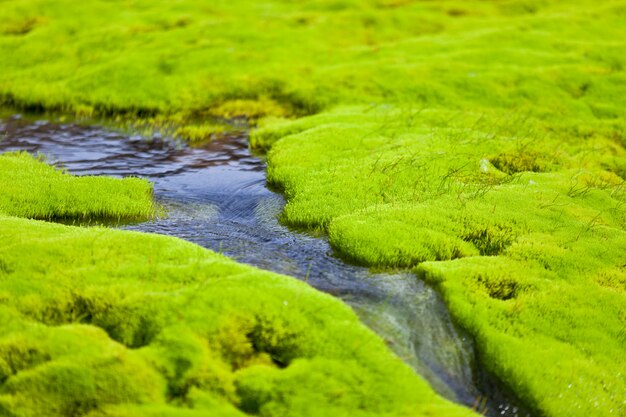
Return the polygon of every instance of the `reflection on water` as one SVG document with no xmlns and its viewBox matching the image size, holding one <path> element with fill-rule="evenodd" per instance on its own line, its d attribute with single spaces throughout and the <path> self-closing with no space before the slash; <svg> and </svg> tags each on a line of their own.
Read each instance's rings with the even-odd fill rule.
<svg viewBox="0 0 626 417">
<path fill-rule="evenodd" d="M 79 175 L 142 176 L 154 182 L 155 196 L 168 210 L 168 218 L 138 224 L 121 226 L 126 229 L 176 236 L 222 253 L 242 262 L 305 280 L 314 287 L 340 297 L 353 307 L 364 322 L 384 338 L 393 349 L 440 393 L 450 399 L 468 405 L 483 403 L 488 415 L 509 416 L 524 415 L 488 376 L 476 370 L 475 354 L 471 340 L 452 323 L 446 308 L 437 293 L 407 272 L 387 273 L 372 273 L 366 268 L 349 265 L 334 257 L 326 239 L 292 231 L 280 224 L 278 218 L 285 203 L 281 195 L 272 192 L 265 187 L 265 163 L 248 151 L 246 132 L 241 132 L 196 148 L 157 135 L 148 139 L 94 127 L 26 121 L 19 118 L 9 118 L 0 123 L 0 151 L 23 150 L 46 155 L 49 161 Z"/>
</svg>

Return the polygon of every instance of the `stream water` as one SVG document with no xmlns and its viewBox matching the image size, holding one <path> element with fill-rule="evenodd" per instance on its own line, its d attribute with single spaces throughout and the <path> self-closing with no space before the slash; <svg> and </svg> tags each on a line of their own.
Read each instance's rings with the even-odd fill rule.
<svg viewBox="0 0 626 417">
<path fill-rule="evenodd" d="M 0 152 L 19 150 L 45 154 L 50 162 L 78 175 L 140 176 L 153 181 L 156 199 L 168 210 L 168 217 L 143 223 L 117 226 L 126 229 L 176 236 L 222 253 L 238 261 L 305 280 L 315 288 L 333 294 L 348 303 L 368 326 L 384 338 L 392 349 L 420 374 L 442 395 L 452 400 L 478 409 L 489 416 L 525 416 L 530 415 L 488 375 L 478 368 L 472 340 L 452 323 L 445 305 L 436 292 L 408 272 L 374 273 L 365 268 L 347 264 L 335 257 L 326 239 L 292 231 L 277 220 L 285 203 L 282 196 L 266 188 L 264 161 L 249 152 L 245 131 L 193 148 L 169 138 L 133 136 L 96 126 L 84 126 L 28 120 L 13 116 L 0 121 Z"/>
</svg>

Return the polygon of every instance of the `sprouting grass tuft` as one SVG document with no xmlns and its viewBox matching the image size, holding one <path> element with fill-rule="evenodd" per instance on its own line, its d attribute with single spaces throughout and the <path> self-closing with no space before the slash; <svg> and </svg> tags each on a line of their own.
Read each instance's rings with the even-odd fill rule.
<svg viewBox="0 0 626 417">
<path fill-rule="evenodd" d="M 180 127 L 174 132 L 175 136 L 192 144 L 207 142 L 227 132 L 228 128 L 224 125 L 217 125 L 209 124 L 195 125 L 187 124 Z"/>
</svg>

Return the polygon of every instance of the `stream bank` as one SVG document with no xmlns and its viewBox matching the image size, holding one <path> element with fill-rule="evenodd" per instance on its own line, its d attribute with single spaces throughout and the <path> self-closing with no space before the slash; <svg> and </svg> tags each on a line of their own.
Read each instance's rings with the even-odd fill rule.
<svg viewBox="0 0 626 417">
<path fill-rule="evenodd" d="M 140 176 L 154 181 L 155 198 L 168 210 L 168 217 L 138 224 L 116 225 L 124 229 L 175 236 L 224 254 L 238 261 L 301 279 L 318 289 L 339 297 L 351 306 L 366 324 L 386 340 L 389 346 L 446 398 L 485 411 L 487 415 L 528 416 L 476 363 L 476 354 L 471 339 L 453 324 L 445 305 L 437 293 L 408 272 L 374 273 L 366 268 L 347 264 L 334 256 L 326 239 L 293 231 L 280 224 L 278 219 L 285 203 L 284 198 L 265 187 L 265 161 L 249 152 L 246 131 L 235 133 L 198 147 L 190 147 L 183 143 L 156 134 L 150 138 L 122 133 L 99 127 L 25 120 L 19 117 L 12 117 L 0 122 L 0 152 L 22 150 L 46 155 L 49 162 L 78 175 Z"/>
</svg>

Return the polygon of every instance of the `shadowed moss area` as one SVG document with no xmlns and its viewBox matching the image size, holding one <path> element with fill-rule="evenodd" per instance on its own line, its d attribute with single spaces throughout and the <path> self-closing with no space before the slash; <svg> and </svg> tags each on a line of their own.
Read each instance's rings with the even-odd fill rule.
<svg viewBox="0 0 626 417">
<path fill-rule="evenodd" d="M 80 416 L 248 415 L 353 415 L 470 416 L 473 412 L 441 400 L 419 377 L 388 350 L 381 339 L 365 328 L 345 304 L 296 280 L 244 266 L 189 243 L 174 238 L 96 228 L 86 229 L 0 216 L 0 414 L 12 416 Z"/>
<path fill-rule="evenodd" d="M 26 153 L 11 153 L 0 155 L 0 214 L 37 219 L 70 220 L 107 219 L 115 220 L 124 219 L 142 220 L 153 217 L 158 211 L 152 196 L 152 186 L 149 181 L 137 178 L 118 179 L 94 176 L 73 176 L 46 164 L 44 160 L 36 158 Z"/>
</svg>

